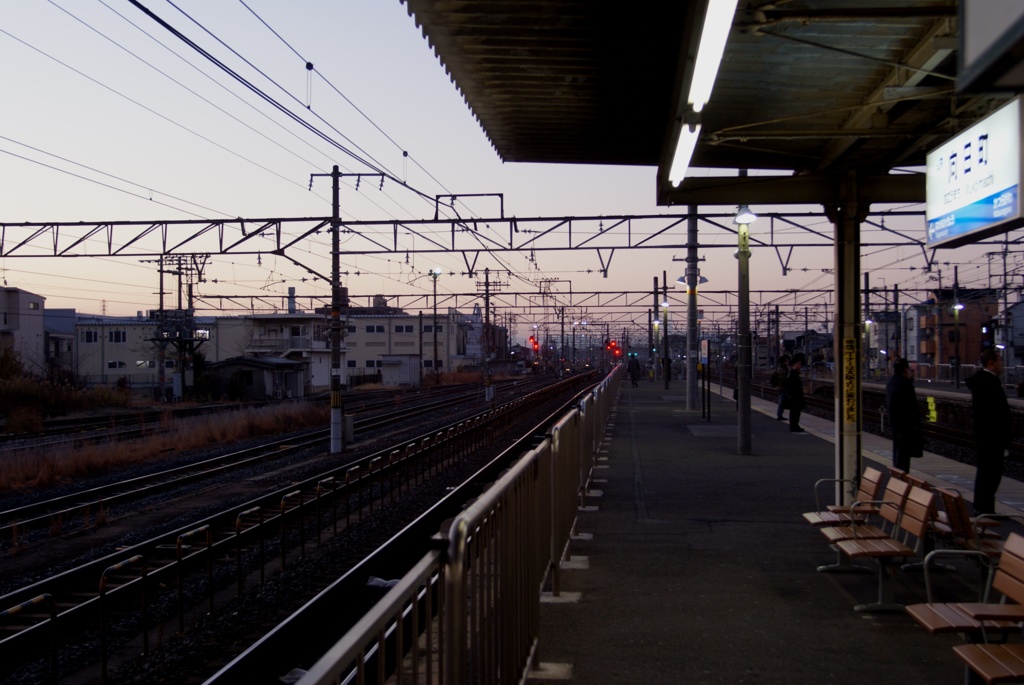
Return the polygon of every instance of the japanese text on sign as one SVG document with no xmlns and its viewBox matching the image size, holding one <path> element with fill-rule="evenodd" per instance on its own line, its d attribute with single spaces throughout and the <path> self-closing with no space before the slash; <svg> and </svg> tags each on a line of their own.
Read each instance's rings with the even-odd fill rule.
<svg viewBox="0 0 1024 685">
<path fill-rule="evenodd" d="M 857 347 L 857 340 L 852 338 L 843 338 L 843 385 L 844 389 L 843 398 L 843 420 L 847 423 L 855 423 L 857 419 L 857 395 L 856 388 L 858 352 Z"/>
</svg>

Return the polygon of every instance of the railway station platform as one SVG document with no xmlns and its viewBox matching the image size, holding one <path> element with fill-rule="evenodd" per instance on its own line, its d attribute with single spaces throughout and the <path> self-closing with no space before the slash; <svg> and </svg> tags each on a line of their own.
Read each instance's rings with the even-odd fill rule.
<svg viewBox="0 0 1024 685">
<path fill-rule="evenodd" d="M 562 566 L 560 594 L 542 603 L 538 654 L 541 667 L 530 676 L 535 681 L 566 681 L 591 685 L 659 684 L 712 685 L 803 685 L 881 683 L 963 684 L 965 670 L 951 648 L 961 641 L 955 636 L 931 636 L 904 613 L 860 613 L 853 606 L 877 599 L 877 573 L 849 574 L 818 573 L 817 567 L 837 560 L 822 534 L 803 521 L 801 514 L 814 509 L 814 482 L 834 475 L 833 423 L 806 414 L 801 422 L 807 433 L 791 434 L 787 422 L 775 421 L 775 403 L 752 398 L 752 455 L 738 456 L 735 402 L 712 394 L 710 421 L 685 408 L 684 388 L 647 382 L 634 389 L 625 381 L 607 432 L 592 495 L 581 512 L 569 559 Z M 930 454 L 913 462 L 912 473 L 937 485 L 953 487 L 972 498 L 974 468 Z M 976 601 L 978 569 L 965 561 L 954 572 L 935 574 L 937 600 Z M 901 570 L 894 574 L 895 600 L 905 604 L 927 601 L 922 571 Z M 884 469 L 890 462 L 890 440 L 864 434 L 862 463 Z M 1002 513 L 1024 508 L 1024 484 L 1004 479 L 997 496 Z"/>
</svg>

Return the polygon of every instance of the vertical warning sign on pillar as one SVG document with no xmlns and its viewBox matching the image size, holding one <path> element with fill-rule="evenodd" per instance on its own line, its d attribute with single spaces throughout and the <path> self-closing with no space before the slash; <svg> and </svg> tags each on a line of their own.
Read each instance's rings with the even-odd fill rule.
<svg viewBox="0 0 1024 685">
<path fill-rule="evenodd" d="M 844 387 L 843 398 L 843 422 L 848 423 L 855 423 L 857 419 L 857 404 L 858 400 L 856 388 L 858 352 L 857 347 L 857 340 L 852 338 L 843 338 L 843 383 Z"/>
</svg>

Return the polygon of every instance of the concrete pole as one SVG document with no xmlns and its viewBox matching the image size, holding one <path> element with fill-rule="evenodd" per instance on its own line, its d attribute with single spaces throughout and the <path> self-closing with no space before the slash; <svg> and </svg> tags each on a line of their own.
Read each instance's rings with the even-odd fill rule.
<svg viewBox="0 0 1024 685">
<path fill-rule="evenodd" d="M 657 320 L 660 309 L 660 305 L 658 296 L 659 292 L 658 277 L 654 276 L 653 279 L 653 311 L 655 314 L 655 320 Z M 652 358 L 652 369 L 656 370 L 661 365 L 660 360 L 656 365 Z M 651 346 L 652 352 L 652 357 L 654 357 L 653 353 L 654 345 Z M 657 336 L 654 337 L 655 345 L 657 342 Z M 655 379 L 657 379 L 657 373 L 655 373 Z"/>
<path fill-rule="evenodd" d="M 432 368 L 434 376 L 434 385 L 439 385 L 440 379 L 438 364 L 437 310 L 437 280 L 440 274 L 440 270 L 435 268 L 431 270 L 430 274 L 433 282 L 433 341 Z"/>
<path fill-rule="evenodd" d="M 959 299 L 958 266 L 954 266 L 954 282 L 953 286 L 954 302 L 954 318 L 955 340 L 955 366 L 954 387 L 958 390 L 960 387 L 961 375 L 960 371 L 961 363 L 961 336 L 959 322 L 959 312 L 961 307 Z"/>
<path fill-rule="evenodd" d="M 685 278 L 687 286 L 687 334 L 686 357 L 686 408 L 694 412 L 698 407 L 698 387 L 697 368 L 699 355 L 697 293 L 699 285 L 699 275 L 697 250 L 698 246 L 698 232 L 697 205 L 689 205 L 688 210 L 687 265 Z"/>
<path fill-rule="evenodd" d="M 750 397 L 751 375 L 751 357 L 749 315 L 749 224 L 741 223 L 738 227 L 738 249 L 737 253 L 738 267 L 738 354 L 737 377 L 738 425 L 738 454 L 746 455 L 751 453 L 751 408 Z"/>
<path fill-rule="evenodd" d="M 670 386 L 671 372 L 671 360 L 669 346 L 669 317 L 667 291 L 667 273 L 663 271 L 662 281 L 664 310 L 663 333 L 664 340 L 663 347 L 664 371 L 665 389 L 668 390 Z"/>
<path fill-rule="evenodd" d="M 835 389 L 836 393 L 835 490 L 836 503 L 849 504 L 856 490 L 843 487 L 841 480 L 848 482 L 859 482 L 862 456 L 862 412 L 861 399 L 862 381 L 859 367 L 863 358 L 858 347 L 864 338 L 861 324 L 858 297 L 858 276 L 860 272 L 859 225 L 869 207 L 857 201 L 857 178 L 852 173 L 842 180 L 840 186 L 844 201 L 825 207 L 834 227 L 835 263 L 837 271 L 835 281 L 835 299 L 836 305 L 834 355 L 836 362 Z"/>
<path fill-rule="evenodd" d="M 340 180 L 340 166 L 334 165 L 332 171 L 332 219 L 331 226 L 332 248 L 332 295 L 330 329 L 331 337 L 330 427 L 330 454 L 339 454 L 343 449 L 343 406 L 341 394 L 341 323 L 340 315 L 341 305 L 340 266 L 340 242 L 339 238 L 340 222 L 340 200 L 339 196 Z"/>
</svg>

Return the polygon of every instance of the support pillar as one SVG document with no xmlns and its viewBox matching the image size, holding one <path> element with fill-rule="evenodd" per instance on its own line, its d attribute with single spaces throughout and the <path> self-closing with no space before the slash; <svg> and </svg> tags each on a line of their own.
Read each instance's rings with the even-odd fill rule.
<svg viewBox="0 0 1024 685">
<path fill-rule="evenodd" d="M 835 418 L 836 432 L 835 453 L 835 478 L 858 482 L 861 469 L 862 437 L 861 361 L 862 357 L 861 345 L 862 335 L 859 295 L 860 255 L 859 226 L 866 216 L 869 205 L 858 201 L 857 176 L 852 172 L 846 176 L 838 179 L 840 200 L 832 206 L 826 206 L 825 211 L 834 225 L 835 245 L 835 301 L 836 305 L 834 347 L 836 363 L 835 386 Z M 849 504 L 855 489 L 837 482 L 835 495 L 837 503 Z"/>
</svg>

